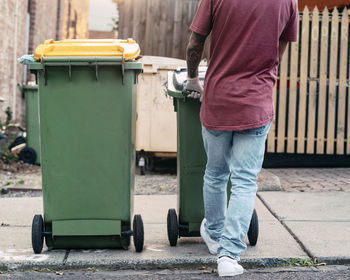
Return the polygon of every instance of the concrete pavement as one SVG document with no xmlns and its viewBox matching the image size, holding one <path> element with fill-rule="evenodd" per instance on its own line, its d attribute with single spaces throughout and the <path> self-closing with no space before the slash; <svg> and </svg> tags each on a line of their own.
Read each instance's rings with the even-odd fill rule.
<svg viewBox="0 0 350 280">
<path fill-rule="evenodd" d="M 200 238 L 181 238 L 177 247 L 170 247 L 167 240 L 166 223 L 166 216 L 169 208 L 176 208 L 177 200 L 176 195 L 136 195 L 134 200 L 135 212 L 142 215 L 145 228 L 145 250 L 141 253 L 135 253 L 132 245 L 128 251 L 120 250 L 57 250 L 49 251 L 45 249 L 41 255 L 34 255 L 31 248 L 31 222 L 34 214 L 42 213 L 42 197 L 4 198 L 0 199 L 0 228 L 0 269 L 16 269 L 52 267 L 59 269 L 90 267 L 108 267 L 125 269 L 142 268 L 155 268 L 215 266 L 216 258 L 208 253 L 205 245 Z M 328 263 L 350 263 L 350 221 L 349 217 L 350 209 L 350 194 L 342 192 L 314 193 L 260 192 L 259 196 L 263 201 L 258 198 L 256 204 L 259 220 L 260 234 L 258 244 L 254 247 L 248 246 L 248 250 L 241 255 L 242 263 L 245 267 L 270 266 L 292 258 L 301 259 L 315 257 Z"/>
<path fill-rule="evenodd" d="M 177 200 L 175 195 L 143 195 L 135 197 L 135 212 L 142 215 L 145 228 L 145 250 L 139 254 L 135 253 L 132 245 L 128 251 L 120 250 L 73 250 L 67 251 L 63 250 L 45 251 L 39 255 L 34 255 L 31 248 L 31 222 L 34 214 L 42 213 L 42 198 L 2 198 L 0 206 L 1 222 L 8 226 L 0 227 L 0 267 L 14 268 L 43 267 L 70 268 L 93 267 L 98 266 L 118 268 L 158 268 L 181 267 L 185 265 L 196 266 L 215 265 L 216 257 L 209 254 L 201 238 L 181 238 L 177 247 L 170 247 L 167 240 L 166 219 L 168 208 L 176 208 Z M 256 208 L 258 212 L 260 224 L 260 234 L 257 246 L 253 247 L 249 246 L 247 251 L 242 256 L 242 262 L 249 266 L 259 266 L 276 264 L 286 258 L 296 258 L 303 259 L 308 257 L 293 238 L 287 231 L 259 200 L 257 200 Z"/>
<path fill-rule="evenodd" d="M 349 262 L 350 250 L 350 192 L 312 192 L 306 193 L 284 192 L 265 192 L 258 195 L 271 211 L 281 222 L 295 237 L 302 245 L 305 252 L 313 258 L 315 257 L 320 261 L 331 261 L 340 263 L 345 262 Z"/>
<path fill-rule="evenodd" d="M 255 247 L 248 246 L 247 251 L 242 254 L 241 259 L 245 267 L 269 266 L 285 262 L 294 263 L 287 259 L 308 259 L 317 258 L 318 262 L 325 262 L 329 264 L 350 264 L 350 195 L 348 182 L 350 169 L 323 169 L 322 175 L 318 169 L 269 169 L 262 172 L 258 178 L 259 190 L 256 206 L 259 218 L 259 240 Z M 140 185 L 138 194 L 153 194 L 151 195 L 135 195 L 134 212 L 142 215 L 145 229 L 145 249 L 141 254 L 135 253 L 133 244 L 128 251 L 120 250 L 61 250 L 47 251 L 46 247 L 41 255 L 34 255 L 31 246 L 31 223 L 34 214 L 42 214 L 42 197 L 18 197 L 0 198 L 0 270 L 13 269 L 53 268 L 62 269 L 89 267 L 102 267 L 127 269 L 142 268 L 201 267 L 206 266 L 215 267 L 216 257 L 209 254 L 201 238 L 180 238 L 177 247 L 170 247 L 167 240 L 166 221 L 168 208 L 176 208 L 177 200 L 174 190 L 175 178 L 169 176 L 164 184 L 164 179 L 153 178 L 151 186 L 142 189 L 147 178 L 136 178 L 136 185 Z M 15 188 L 27 188 L 31 178 L 13 177 L 10 173 L 7 178 L 2 177 L 2 186 L 9 187 L 6 182 L 18 182 L 10 185 Z M 319 183 L 323 180 L 322 192 L 309 182 Z M 288 192 L 274 191 L 283 189 Z M 158 192 L 165 195 L 153 195 Z M 40 172 L 35 175 L 40 179 Z M 40 180 L 33 178 L 33 182 Z M 330 185 L 333 179 L 334 186 Z"/>
</svg>

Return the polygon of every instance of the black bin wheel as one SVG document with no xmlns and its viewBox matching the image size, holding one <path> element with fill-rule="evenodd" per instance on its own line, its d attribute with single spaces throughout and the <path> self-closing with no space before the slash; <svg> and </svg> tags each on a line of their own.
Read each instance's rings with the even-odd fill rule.
<svg viewBox="0 0 350 280">
<path fill-rule="evenodd" d="M 257 242 L 259 233 L 259 228 L 258 217 L 255 209 L 254 209 L 250 224 L 248 232 L 248 239 L 251 246 L 255 246 Z"/>
<path fill-rule="evenodd" d="M 32 247 L 33 249 L 35 254 L 40 254 L 42 250 L 43 246 L 44 237 L 43 236 L 44 225 L 42 216 L 40 215 L 35 215 L 32 222 Z"/>
<path fill-rule="evenodd" d="M 144 230 L 143 223 L 141 215 L 134 215 L 133 224 L 133 236 L 134 244 L 136 252 L 140 252 L 143 250 L 144 242 Z"/>
<path fill-rule="evenodd" d="M 29 147 L 24 147 L 20 152 L 19 156 L 20 160 L 21 160 L 26 163 L 33 164 L 35 163 L 37 158 L 37 154 L 36 154 L 35 150 Z"/>
<path fill-rule="evenodd" d="M 178 223 L 176 211 L 175 209 L 169 209 L 167 217 L 167 227 L 168 239 L 171 246 L 175 246 L 177 245 L 178 235 L 179 234 L 178 227 Z"/>
</svg>

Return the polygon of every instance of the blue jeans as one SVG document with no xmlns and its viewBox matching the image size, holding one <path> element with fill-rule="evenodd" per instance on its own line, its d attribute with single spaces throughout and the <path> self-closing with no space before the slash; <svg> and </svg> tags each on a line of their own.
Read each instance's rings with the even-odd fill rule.
<svg viewBox="0 0 350 280">
<path fill-rule="evenodd" d="M 246 245 L 243 241 L 248 231 L 254 207 L 257 188 L 256 180 L 261 169 L 264 156 L 266 138 L 271 124 L 270 122 L 268 125 L 257 128 L 239 131 L 225 131 L 209 130 L 202 126 L 202 135 L 205 149 L 207 156 L 207 163 L 204 178 L 204 187 L 203 191 L 204 197 L 205 216 L 206 220 L 205 227 L 211 238 L 219 242 L 218 256 L 229 256 L 239 260 L 239 254 L 246 249 Z M 228 207 L 227 204 L 227 185 L 230 178 L 232 186 Z"/>
</svg>

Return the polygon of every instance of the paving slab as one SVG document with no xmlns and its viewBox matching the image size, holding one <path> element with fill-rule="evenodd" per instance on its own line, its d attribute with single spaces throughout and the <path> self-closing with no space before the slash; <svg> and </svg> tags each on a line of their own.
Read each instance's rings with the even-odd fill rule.
<svg viewBox="0 0 350 280">
<path fill-rule="evenodd" d="M 313 192 L 316 191 L 341 191 L 350 192 L 350 168 L 272 168 L 267 171 L 279 177 L 280 182 L 282 190 L 287 191 Z"/>
<path fill-rule="evenodd" d="M 141 253 L 136 253 L 132 244 L 129 250 L 72 250 L 68 253 L 63 250 L 48 251 L 46 247 L 41 255 L 33 255 L 31 245 L 31 221 L 34 214 L 42 213 L 42 198 L 6 198 L 0 200 L 0 214 L 10 226 L 0 227 L 0 266 L 23 268 L 28 267 L 55 267 L 64 268 L 99 266 L 119 268 L 159 268 L 208 265 L 215 265 L 216 257 L 209 254 L 207 249 L 201 238 L 180 238 L 177 247 L 170 247 L 168 243 L 166 221 L 168 208 L 177 208 L 177 195 L 136 195 L 134 199 L 135 213 L 142 214 L 145 230 L 145 250 Z M 248 265 L 271 265 L 282 261 L 287 258 L 298 258 L 302 259 L 308 257 L 287 231 L 271 214 L 258 199 L 255 205 L 258 213 L 260 233 L 258 243 L 255 247 L 248 246 L 247 251 L 242 254 L 242 263 Z"/>
<path fill-rule="evenodd" d="M 34 254 L 31 244 L 31 227 L 27 226 L 10 226 L 8 227 L 0 227 L 0 267 L 5 267 L 8 269 L 12 269 L 30 267 L 34 266 L 41 267 L 59 267 L 63 266 L 63 261 L 67 252 L 64 250 L 47 251 L 46 246 L 41 254 Z"/>
<path fill-rule="evenodd" d="M 42 197 L 37 197 L 33 198 L 0 198 L 0 224 L 3 223 L 8 224 L 11 226 L 31 226 L 33 218 L 35 214 L 43 214 L 43 206 Z"/>
<path fill-rule="evenodd" d="M 319 259 L 325 260 L 329 259 L 329 263 L 336 259 L 350 262 L 350 193 L 346 192 L 319 192 L 307 193 L 285 192 L 271 192 L 267 193 L 260 193 L 259 195 L 271 210 L 295 235 L 298 238 L 310 255 Z"/>
<path fill-rule="evenodd" d="M 169 208 L 176 208 L 177 202 L 177 195 L 153 195 L 151 196 L 135 196 L 134 202 L 135 208 L 135 213 L 141 214 L 144 222 L 145 232 L 145 247 L 142 253 L 135 253 L 134 249 L 132 244 L 128 251 L 120 250 L 72 250 L 68 257 L 66 265 L 69 267 L 78 267 L 103 266 L 126 269 L 135 267 L 144 268 L 159 268 L 174 267 L 186 265 L 215 265 L 216 261 L 216 257 L 209 254 L 207 249 L 201 238 L 180 238 L 176 247 L 170 247 L 167 237 L 167 229 L 166 222 L 167 212 Z M 286 258 L 298 258 L 302 259 L 307 257 L 298 244 L 282 225 L 275 219 L 259 200 L 256 201 L 256 208 L 258 213 L 260 226 L 260 233 L 258 243 L 255 247 L 248 246 L 247 251 L 241 255 L 242 263 L 251 264 L 266 264 L 276 262 Z"/>
</svg>

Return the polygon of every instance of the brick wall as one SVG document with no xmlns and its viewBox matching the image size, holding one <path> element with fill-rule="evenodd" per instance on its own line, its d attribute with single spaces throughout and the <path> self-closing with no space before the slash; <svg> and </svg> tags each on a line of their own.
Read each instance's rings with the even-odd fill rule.
<svg viewBox="0 0 350 280">
<path fill-rule="evenodd" d="M 5 111 L 7 107 L 10 107 L 12 111 L 16 114 L 15 119 L 21 121 L 23 120 L 24 105 L 24 101 L 21 96 L 21 94 L 17 88 L 16 84 L 22 81 L 23 73 L 23 66 L 17 63 L 14 66 L 14 57 L 20 57 L 25 51 L 26 18 L 27 14 L 28 2 L 27 0 L 18 0 L 18 9 L 16 14 L 16 0 L 7 0 L 5 1 L 0 1 L 0 83 L 0 99 L 5 100 L 0 102 L 0 119 L 4 121 L 5 115 Z M 16 26 L 17 28 L 17 47 L 15 47 L 16 42 L 15 38 Z M 16 107 L 14 110 L 14 103 Z"/>
<path fill-rule="evenodd" d="M 17 83 L 23 83 L 24 79 L 24 66 L 17 63 L 14 66 L 14 57 L 19 57 L 27 52 L 25 44 L 27 33 L 27 15 L 29 10 L 30 17 L 28 54 L 34 53 L 36 46 L 43 43 L 46 39 L 52 39 L 59 40 L 67 38 L 88 38 L 89 0 L 0 0 L 0 101 L 0 118 L 3 122 L 5 118 L 5 111 L 8 106 L 15 114 L 14 119 L 18 122 L 25 124 L 25 101 L 16 86 Z M 17 26 L 17 45 L 16 50 L 14 50 L 15 42 L 15 26 Z M 34 75 L 27 74 L 27 80 L 34 80 Z M 18 1 L 18 11 L 16 17 L 16 1 Z M 16 74 L 14 80 L 14 67 L 16 67 Z M 17 16 L 17 25 L 15 23 Z M 14 110 L 14 103 L 16 105 Z"/>
<path fill-rule="evenodd" d="M 29 53 L 34 53 L 35 47 L 42 43 L 48 39 L 56 39 L 56 32 L 58 23 L 57 18 L 57 14 L 58 0 L 49 0 L 51 1 L 43 0 L 30 0 L 30 12 L 31 16 L 30 33 Z"/>
</svg>

